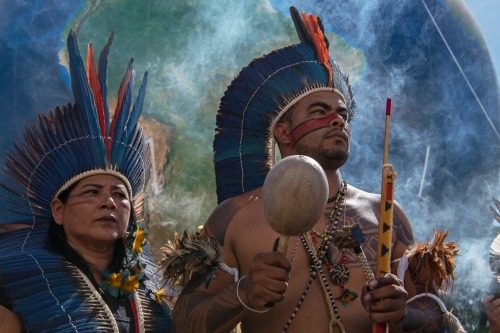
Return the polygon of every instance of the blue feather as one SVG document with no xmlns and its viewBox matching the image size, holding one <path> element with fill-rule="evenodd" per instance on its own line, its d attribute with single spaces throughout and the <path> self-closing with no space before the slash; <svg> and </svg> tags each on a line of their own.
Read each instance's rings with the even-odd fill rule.
<svg viewBox="0 0 500 333">
<path fill-rule="evenodd" d="M 90 129 L 90 133 L 93 138 L 97 138 L 93 142 L 93 148 L 96 152 L 97 157 L 103 156 L 102 160 L 99 160 L 99 164 L 104 165 L 104 150 L 105 152 L 104 142 L 100 134 L 99 122 L 94 97 L 89 84 L 86 71 L 78 47 L 76 33 L 72 29 L 68 36 L 67 42 L 68 46 L 68 51 L 70 63 L 70 70 L 73 94 L 75 98 L 76 104 L 81 106 L 81 110 L 84 114 L 86 118 L 86 122 Z"/>
<path fill-rule="evenodd" d="M 134 133 L 136 126 L 138 126 L 139 121 L 143 108 L 144 101 L 146 93 L 147 81 L 148 76 L 148 72 L 146 71 L 143 76 L 143 78 L 140 89 L 127 123 L 123 137 L 123 141 L 128 142 L 130 138 L 130 135 Z"/>
<path fill-rule="evenodd" d="M 109 137 L 110 123 L 110 119 L 109 110 L 107 102 L 107 71 L 108 57 L 110 50 L 114 37 L 114 32 L 112 32 L 109 38 L 107 43 L 100 53 L 98 65 L 98 70 L 99 82 L 101 89 L 103 104 L 105 121 L 106 125 L 106 136 Z"/>
<path fill-rule="evenodd" d="M 130 114 L 130 110 L 133 90 L 134 82 L 134 73 L 132 67 L 132 61 L 131 59 L 127 72 L 131 71 L 130 80 L 129 78 L 128 82 L 122 80 L 122 84 L 126 84 L 126 88 L 122 103 L 120 108 L 117 112 L 118 116 L 115 116 L 113 127 L 114 128 L 113 135 L 113 141 L 110 160 L 113 165 L 118 161 L 120 161 L 123 155 L 124 148 L 121 144 L 122 140 L 122 136 Z M 128 77 L 126 73 L 124 80 Z"/>
</svg>

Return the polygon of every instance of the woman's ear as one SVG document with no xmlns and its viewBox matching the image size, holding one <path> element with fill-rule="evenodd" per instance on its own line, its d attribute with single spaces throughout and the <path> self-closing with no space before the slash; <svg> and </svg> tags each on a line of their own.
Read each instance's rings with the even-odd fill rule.
<svg viewBox="0 0 500 333">
<path fill-rule="evenodd" d="M 51 209 L 53 218 L 56 224 L 61 225 L 63 224 L 63 211 L 64 205 L 60 199 L 54 199 L 51 203 Z"/>
</svg>

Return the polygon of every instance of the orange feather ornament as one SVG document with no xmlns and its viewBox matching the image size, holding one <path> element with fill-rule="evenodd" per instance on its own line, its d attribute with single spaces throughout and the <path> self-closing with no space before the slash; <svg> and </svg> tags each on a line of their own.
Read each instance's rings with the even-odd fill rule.
<svg viewBox="0 0 500 333">
<path fill-rule="evenodd" d="M 428 244 L 419 243 L 415 244 L 408 249 L 407 254 L 409 261 L 409 269 L 416 274 L 418 281 L 427 287 L 431 281 L 434 284 L 435 288 L 445 294 L 450 284 L 452 288 L 455 279 L 454 270 L 456 266 L 455 262 L 455 258 L 458 254 L 459 248 L 454 241 L 447 243 L 444 242 L 448 234 L 447 230 L 443 232 L 434 229 L 434 238 L 426 243 Z"/>
<path fill-rule="evenodd" d="M 329 61 L 329 52 L 327 47 L 325 41 L 324 35 L 319 23 L 317 16 L 313 15 L 307 15 L 306 13 L 302 13 L 302 17 L 304 24 L 310 35 L 313 43 L 315 47 L 317 56 L 319 61 L 326 67 L 329 77 L 328 86 L 332 86 L 332 67 Z"/>
</svg>

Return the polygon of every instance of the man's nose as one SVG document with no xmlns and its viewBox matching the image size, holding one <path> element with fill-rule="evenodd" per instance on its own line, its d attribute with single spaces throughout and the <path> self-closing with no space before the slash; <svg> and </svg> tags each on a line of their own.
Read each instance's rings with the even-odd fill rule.
<svg viewBox="0 0 500 333">
<path fill-rule="evenodd" d="M 331 115 L 332 118 L 329 123 L 329 126 L 342 128 L 345 127 L 345 122 L 343 118 L 337 114 L 336 113 Z"/>
</svg>

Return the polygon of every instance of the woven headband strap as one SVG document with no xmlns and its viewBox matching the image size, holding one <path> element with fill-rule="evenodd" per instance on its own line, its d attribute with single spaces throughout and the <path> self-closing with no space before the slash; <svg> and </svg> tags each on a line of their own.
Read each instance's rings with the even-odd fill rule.
<svg viewBox="0 0 500 333">
<path fill-rule="evenodd" d="M 130 198 L 132 198 L 133 194 L 131 185 L 127 178 L 122 174 L 116 170 L 108 169 L 98 169 L 94 170 L 90 170 L 77 175 L 72 178 L 66 182 L 64 184 L 57 192 L 53 199 L 58 198 L 60 194 L 69 188 L 74 184 L 85 178 L 92 176 L 99 175 L 110 175 L 115 177 L 121 180 L 125 185 L 127 189 Z"/>
</svg>

